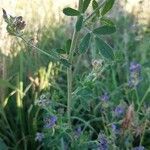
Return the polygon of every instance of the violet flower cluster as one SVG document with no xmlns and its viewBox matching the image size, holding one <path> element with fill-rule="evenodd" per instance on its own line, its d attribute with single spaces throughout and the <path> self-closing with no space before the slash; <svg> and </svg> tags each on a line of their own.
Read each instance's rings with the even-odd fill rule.
<svg viewBox="0 0 150 150">
<path fill-rule="evenodd" d="M 99 142 L 98 146 L 99 150 L 108 150 L 108 141 L 106 137 L 103 133 L 100 133 L 98 137 L 98 142 Z"/>
<path fill-rule="evenodd" d="M 142 150 L 146 149 L 142 146 L 138 146 L 138 147 L 133 148 L 133 150 Z"/>
<path fill-rule="evenodd" d="M 131 62 L 130 65 L 130 69 L 129 67 L 130 71 L 129 86 L 134 87 L 136 87 L 139 83 L 141 79 L 141 65 L 135 62 Z"/>
<path fill-rule="evenodd" d="M 40 107 L 46 108 L 45 107 L 49 106 L 50 102 L 49 98 L 46 96 L 48 95 L 42 94 L 39 99 L 38 98 L 35 102 L 35 105 L 38 105 Z"/>
<path fill-rule="evenodd" d="M 55 116 L 49 116 L 45 118 L 44 121 L 44 128 L 51 128 L 55 126 L 57 119 L 57 117 Z"/>
<path fill-rule="evenodd" d="M 42 141 L 44 137 L 44 133 L 38 132 L 36 134 L 35 141 L 41 142 Z"/>
<path fill-rule="evenodd" d="M 103 92 L 105 93 L 101 96 L 101 99 L 103 102 L 107 102 L 109 99 L 110 98 L 108 93 L 107 92 Z"/>
<path fill-rule="evenodd" d="M 116 117 L 121 117 L 124 113 L 124 107 L 123 107 L 119 105 L 115 108 L 114 113 Z"/>
</svg>

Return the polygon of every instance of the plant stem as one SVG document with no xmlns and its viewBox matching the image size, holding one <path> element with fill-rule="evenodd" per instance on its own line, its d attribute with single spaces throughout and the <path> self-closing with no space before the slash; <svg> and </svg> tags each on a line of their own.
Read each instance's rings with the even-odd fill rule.
<svg viewBox="0 0 150 150">
<path fill-rule="evenodd" d="M 68 59 L 71 64 L 70 67 L 67 68 L 67 90 L 68 94 L 67 99 L 67 112 L 68 120 L 68 124 L 71 128 L 71 109 L 72 105 L 71 107 L 72 99 L 72 87 L 73 73 L 72 69 L 73 57 L 74 52 L 76 48 L 76 44 L 78 36 L 78 32 L 77 32 L 75 27 L 74 26 L 74 31 L 73 33 L 71 45 L 69 53 L 69 55 Z M 83 0 L 79 0 L 78 9 L 80 11 L 82 10 Z"/>
<path fill-rule="evenodd" d="M 144 125 L 144 129 L 140 142 L 140 146 L 142 146 L 142 144 L 144 137 L 147 125 L 148 121 L 147 118 Z"/>
<path fill-rule="evenodd" d="M 67 105 L 67 109 L 68 123 L 70 127 L 71 125 L 71 108 L 72 94 L 72 81 L 73 75 L 72 70 L 72 66 L 71 64 L 69 68 L 67 68 L 67 88 L 68 92 Z M 74 51 L 76 47 L 76 42 L 78 35 L 78 34 L 74 28 L 73 38 L 72 36 L 72 41 L 69 54 L 69 61 L 72 65 L 73 59 L 73 57 Z"/>
<path fill-rule="evenodd" d="M 28 45 L 39 51 L 41 53 L 50 57 L 51 58 L 53 58 L 53 56 L 46 52 L 37 47 L 30 42 L 27 41 L 24 37 L 20 36 L 19 38 L 20 38 Z"/>
<path fill-rule="evenodd" d="M 135 89 L 136 100 L 138 107 L 140 104 L 140 102 L 139 95 L 136 87 Z"/>
<path fill-rule="evenodd" d="M 150 91 L 150 86 L 145 93 L 138 107 L 137 113 L 138 112 L 139 112 L 142 105 L 145 99 L 149 93 Z"/>
<path fill-rule="evenodd" d="M 23 93 L 22 95 L 23 91 L 23 53 L 24 52 L 20 51 L 20 57 L 19 59 L 20 63 L 19 74 L 17 80 L 18 88 L 21 92 L 22 93 L 18 92 L 17 93 L 17 102 L 18 114 L 20 126 L 21 130 L 22 136 L 24 138 L 23 142 L 24 140 L 24 147 L 26 150 L 26 141 L 24 137 L 25 136 L 24 127 L 24 121 L 23 106 Z"/>
</svg>

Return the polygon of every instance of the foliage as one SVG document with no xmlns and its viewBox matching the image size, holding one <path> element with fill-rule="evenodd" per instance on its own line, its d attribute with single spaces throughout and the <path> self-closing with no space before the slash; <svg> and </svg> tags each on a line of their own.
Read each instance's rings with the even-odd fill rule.
<svg viewBox="0 0 150 150">
<path fill-rule="evenodd" d="M 100 149 L 104 150 L 137 149 L 150 149 L 150 143 L 149 139 L 150 135 L 149 124 L 150 126 L 150 111 L 148 98 L 150 94 L 150 74 L 148 57 L 147 57 L 149 46 L 147 41 L 149 34 L 145 33 L 141 45 L 136 40 L 137 33 L 131 33 L 128 27 L 132 24 L 130 18 L 120 17 L 120 20 L 114 24 L 110 17 L 106 16 L 113 6 L 115 0 L 109 0 L 99 3 L 95 0 L 79 0 L 78 10 L 68 7 L 63 10 L 64 14 L 68 16 L 75 16 L 76 20 L 73 33 L 72 38 L 67 40 L 62 48 L 58 47 L 50 51 L 46 50 L 49 46 L 38 47 L 31 42 L 27 40 L 26 35 L 22 32 L 25 27 L 25 23 L 22 17 L 16 17 L 8 16 L 6 11 L 3 9 L 3 16 L 9 28 L 8 33 L 20 39 L 28 46 L 45 58 L 55 63 L 56 67 L 54 72 L 52 62 L 46 67 L 40 69 L 35 76 L 39 76 L 39 79 L 30 78 L 31 82 L 26 83 L 24 71 L 24 57 L 26 52 L 21 51 L 19 57 L 19 70 L 17 73 L 16 78 L 5 81 L 1 80 L 0 85 L 4 85 L 9 87 L 10 92 L 6 99 L 0 106 L 1 121 L 0 136 L 3 140 L 0 141 L 3 148 L 18 149 L 62 149 L 60 150 L 71 149 L 75 150 L 81 149 L 85 150 L 89 149 L 93 150 Z M 93 12 L 87 16 L 86 14 L 91 3 Z M 10 108 L 14 109 L 13 113 L 10 113 Z M 15 87 L 14 85 L 12 81 L 16 82 Z M 126 25 L 122 23 L 126 20 Z M 136 31 L 143 30 L 138 28 Z"/>
</svg>

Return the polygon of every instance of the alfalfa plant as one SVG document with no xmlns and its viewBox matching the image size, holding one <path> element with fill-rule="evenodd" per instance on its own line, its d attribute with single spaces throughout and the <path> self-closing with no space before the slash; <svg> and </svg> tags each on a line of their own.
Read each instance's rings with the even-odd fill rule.
<svg viewBox="0 0 150 150">
<path fill-rule="evenodd" d="M 9 34 L 22 39 L 27 45 L 32 47 L 36 50 L 50 58 L 50 60 L 57 61 L 61 63 L 66 66 L 67 70 L 67 124 L 69 129 L 72 129 L 72 117 L 73 99 L 73 95 L 74 83 L 73 85 L 74 78 L 74 74 L 73 70 L 75 70 L 78 66 L 75 62 L 75 57 L 79 57 L 88 52 L 89 47 L 95 47 L 96 51 L 96 55 L 94 55 L 95 59 L 104 60 L 109 64 L 114 64 L 116 57 L 112 48 L 112 47 L 103 40 L 103 36 L 111 34 L 115 32 L 116 28 L 114 24 L 111 19 L 106 16 L 113 6 L 115 0 L 106 0 L 99 3 L 95 0 L 79 0 L 78 5 L 78 10 L 68 7 L 63 10 L 65 15 L 73 17 L 76 17 L 76 21 L 72 37 L 66 42 L 66 46 L 64 50 L 68 58 L 64 58 L 61 54 L 53 50 L 48 53 L 41 49 L 37 47 L 26 37 L 22 31 L 25 27 L 25 23 L 21 16 L 15 17 L 7 14 L 5 10 L 3 10 L 3 17 L 7 25 L 7 30 Z M 50 115 L 44 118 L 44 124 L 45 122 L 44 128 L 54 128 L 56 123 L 59 118 L 54 115 L 55 111 L 45 108 L 45 104 L 47 107 L 47 101 L 40 97 L 39 102 L 41 102 L 39 106 L 44 108 Z M 99 147 L 102 149 L 108 149 L 107 137 L 102 133 L 99 136 Z M 43 133 L 38 132 L 36 139 L 37 140 L 41 141 L 44 137 Z M 106 102 L 109 98 L 109 94 L 105 91 L 102 100 Z M 93 61 L 93 68 L 98 68 L 101 64 L 100 60 L 99 62 Z M 91 3 L 92 7 L 92 12 L 87 16 L 87 10 Z M 65 149 L 64 139 L 62 137 L 61 141 L 61 145 L 62 149 Z M 77 129 L 77 134 L 81 132 L 80 128 Z M 89 128 L 94 131 L 94 130 L 88 123 Z M 74 119 L 79 119 L 77 115 Z M 113 126 L 114 131 L 117 126 Z M 19 89 L 22 91 L 22 85 Z M 21 99 L 21 94 L 18 98 Z M 20 116 L 20 122 L 22 117 Z M 115 111 L 118 112 L 118 109 Z M 90 79 L 90 77 L 86 79 Z M 121 111 L 119 108 L 119 112 Z M 100 72 L 95 72 L 98 73 Z M 133 77 L 132 80 L 133 82 Z"/>
<path fill-rule="evenodd" d="M 26 24 L 23 20 L 22 16 L 14 17 L 10 15 L 9 16 L 3 8 L 3 17 L 5 21 L 7 24 L 7 30 L 9 34 L 17 37 L 22 39 L 26 44 L 32 47 L 36 50 L 49 57 L 54 60 L 59 61 L 64 65 L 67 67 L 67 73 L 68 95 L 67 108 L 68 120 L 68 124 L 71 125 L 71 118 L 70 120 L 71 114 L 72 92 L 72 79 L 73 75 L 72 73 L 72 69 L 75 64 L 73 64 L 74 56 L 74 54 L 82 55 L 82 54 L 86 53 L 89 47 L 90 43 L 95 43 L 95 45 L 97 49 L 101 55 L 101 57 L 111 61 L 113 61 L 115 57 L 112 49 L 107 43 L 103 41 L 101 37 L 104 35 L 111 34 L 115 32 L 116 28 L 114 24 L 109 18 L 105 17 L 112 7 L 115 1 L 116 0 L 106 0 L 99 4 L 96 0 L 79 0 L 78 9 L 78 10 L 68 7 L 63 10 L 63 13 L 68 16 L 73 16 L 77 18 L 77 19 L 72 37 L 71 42 L 67 42 L 68 45 L 65 47 L 69 48 L 64 51 L 69 51 L 68 54 L 67 59 L 63 58 L 60 54 L 56 52 L 51 50 L 50 53 L 48 53 L 32 44 L 30 41 L 26 40 L 22 31 L 25 28 Z M 96 18 L 100 20 L 103 24 L 96 28 L 95 29 L 91 28 L 94 19 L 96 20 Z M 89 7 L 90 3 L 92 3 L 93 11 L 90 15 L 86 16 L 86 11 Z M 78 46 L 79 37 L 80 33 L 84 31 L 84 30 L 88 30 L 87 31 L 80 41 L 80 43 Z M 90 27 L 89 26 L 89 22 L 90 24 L 91 22 Z"/>
</svg>

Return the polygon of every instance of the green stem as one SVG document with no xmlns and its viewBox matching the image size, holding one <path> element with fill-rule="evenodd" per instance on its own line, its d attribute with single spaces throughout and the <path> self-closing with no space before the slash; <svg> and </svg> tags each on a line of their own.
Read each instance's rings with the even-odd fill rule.
<svg viewBox="0 0 150 150">
<path fill-rule="evenodd" d="M 33 48 L 38 51 L 42 54 L 46 55 L 47 56 L 53 60 L 58 60 L 58 61 L 64 58 L 62 58 L 62 57 L 55 52 L 51 50 L 50 53 L 48 53 L 45 51 L 37 47 L 29 41 L 26 40 L 23 36 L 19 36 L 19 38 L 21 38 L 25 43 Z"/>
<path fill-rule="evenodd" d="M 73 33 L 71 45 L 69 53 L 69 55 L 68 59 L 71 64 L 70 67 L 67 68 L 67 91 L 68 89 L 67 93 L 68 91 L 67 102 L 67 112 L 68 120 L 68 124 L 71 128 L 71 109 L 72 105 L 71 107 L 72 99 L 72 86 L 73 74 L 72 69 L 73 57 L 76 47 L 77 43 L 78 33 L 76 30 L 76 28 L 74 28 L 74 32 Z M 83 0 L 79 0 L 79 3 L 78 10 L 81 11 L 83 3 Z"/>
<path fill-rule="evenodd" d="M 144 126 L 144 128 L 142 136 L 140 140 L 140 146 L 141 146 L 143 141 L 146 129 L 148 121 L 149 120 L 146 120 Z"/>
<path fill-rule="evenodd" d="M 129 76 L 128 72 L 129 68 L 129 60 L 127 47 L 128 45 L 127 46 L 128 42 L 127 35 L 127 31 L 125 28 L 124 32 L 124 36 L 123 34 L 124 38 L 124 49 L 125 63 L 126 61 L 125 68 L 127 73 L 126 78 L 127 81 L 129 81 Z"/>
<path fill-rule="evenodd" d="M 26 141 L 26 139 L 24 138 L 25 136 L 24 125 L 24 121 L 23 106 L 23 93 L 22 95 L 23 91 L 23 53 L 21 50 L 20 55 L 20 59 L 19 57 L 20 61 L 19 59 L 20 63 L 19 74 L 17 81 L 18 85 L 18 89 L 22 92 L 20 93 L 21 92 L 17 92 L 17 103 L 18 113 L 19 121 L 21 129 L 22 137 L 23 135 L 24 140 L 23 139 L 24 143 L 24 149 L 26 149 L 26 144 L 27 146 Z"/>
<path fill-rule="evenodd" d="M 68 92 L 67 105 L 67 109 L 68 123 L 70 127 L 71 125 L 71 108 L 72 94 L 72 77 L 73 75 L 72 70 L 72 66 L 71 64 L 69 68 L 67 68 L 67 86 Z M 74 28 L 74 32 L 73 34 L 71 46 L 69 54 L 69 61 L 72 65 L 73 59 L 73 57 L 74 51 L 76 47 L 76 42 L 78 34 Z"/>
<path fill-rule="evenodd" d="M 142 105 L 145 99 L 149 93 L 150 91 L 150 86 L 145 93 L 138 107 L 137 113 L 138 112 L 139 112 Z"/>
<path fill-rule="evenodd" d="M 140 104 L 139 95 L 136 87 L 135 89 L 136 99 L 138 107 Z"/>
<path fill-rule="evenodd" d="M 116 75 L 116 70 L 115 72 L 114 66 L 111 66 L 112 72 L 113 84 L 116 90 L 117 86 Z"/>
</svg>

